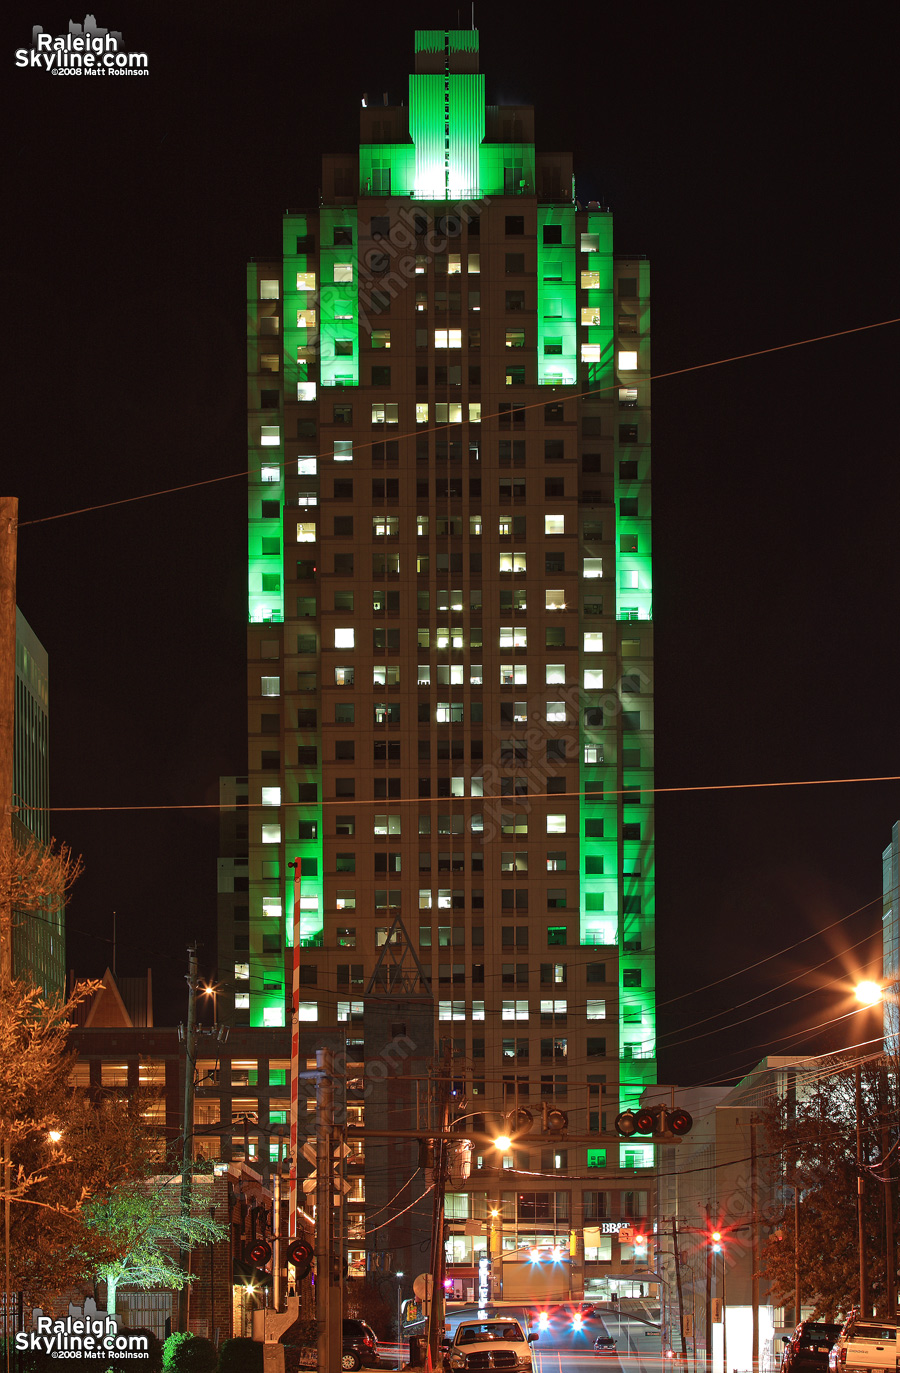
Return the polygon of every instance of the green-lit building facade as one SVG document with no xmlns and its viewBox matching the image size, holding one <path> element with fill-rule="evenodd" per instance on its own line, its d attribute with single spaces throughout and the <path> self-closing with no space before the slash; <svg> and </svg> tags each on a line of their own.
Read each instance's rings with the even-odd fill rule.
<svg viewBox="0 0 900 1373">
<path fill-rule="evenodd" d="M 47 651 L 17 606 L 16 615 L 15 713 L 13 763 L 13 837 L 15 842 L 26 843 L 32 836 L 42 843 L 49 843 L 49 668 Z M 14 913 L 12 951 L 14 976 L 32 979 L 43 988 L 47 995 L 61 997 L 65 992 L 65 906 L 49 906 L 39 911 Z"/>
<path fill-rule="evenodd" d="M 535 1131 L 503 1164 L 548 1174 L 523 1194 L 492 1185 L 458 1204 L 460 1221 L 479 1217 L 487 1194 L 501 1192 L 505 1244 L 583 1231 L 584 1281 L 632 1271 L 611 1223 L 646 1210 L 653 1150 L 638 1144 L 591 1149 L 541 1137 L 541 1106 L 568 1110 L 571 1133 L 601 1128 L 655 1079 L 653 700 L 648 262 L 614 253 L 612 212 L 577 200 L 571 154 L 536 152 L 533 108 L 487 105 L 476 30 L 417 32 L 414 71 L 402 104 L 361 108 L 359 150 L 324 157 L 320 198 L 284 215 L 282 257 L 250 263 L 248 274 L 249 571 L 247 893 L 221 927 L 220 970 L 232 976 L 237 1022 L 283 1026 L 290 1014 L 295 871 L 299 873 L 300 1020 L 345 1023 L 362 1045 L 365 990 L 397 916 L 432 984 L 436 1038 L 452 1038 L 455 1075 L 488 1124 L 515 1104 L 533 1110 Z M 460 1228 L 453 1253 L 464 1270 L 479 1246 Z"/>
</svg>

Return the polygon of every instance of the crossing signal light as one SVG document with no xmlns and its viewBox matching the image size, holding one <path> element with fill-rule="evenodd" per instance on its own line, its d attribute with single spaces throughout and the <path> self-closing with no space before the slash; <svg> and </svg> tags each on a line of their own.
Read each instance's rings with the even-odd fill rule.
<svg viewBox="0 0 900 1373">
<path fill-rule="evenodd" d="M 693 1120 L 689 1112 L 679 1109 L 665 1113 L 665 1129 L 678 1136 L 682 1136 L 690 1132 L 693 1124 Z"/>
<path fill-rule="evenodd" d="M 636 1258 L 646 1257 L 648 1249 L 648 1240 L 646 1235 L 642 1233 L 635 1233 L 633 1243 Z"/>
<path fill-rule="evenodd" d="M 689 1113 L 680 1109 L 672 1110 L 662 1106 L 650 1108 L 642 1108 L 637 1111 L 627 1110 L 618 1114 L 615 1119 L 615 1129 L 618 1134 L 625 1137 L 636 1135 L 662 1135 L 679 1138 L 691 1130 L 693 1121 Z"/>
<path fill-rule="evenodd" d="M 256 1267 L 264 1267 L 270 1260 L 272 1256 L 272 1250 L 270 1245 L 264 1240 L 258 1240 L 247 1249 L 247 1256 L 250 1263 Z"/>
<path fill-rule="evenodd" d="M 295 1266 L 297 1280 L 304 1278 L 309 1274 L 314 1256 L 314 1251 L 312 1247 L 307 1241 L 298 1239 L 291 1242 L 287 1250 L 287 1261 Z"/>
</svg>

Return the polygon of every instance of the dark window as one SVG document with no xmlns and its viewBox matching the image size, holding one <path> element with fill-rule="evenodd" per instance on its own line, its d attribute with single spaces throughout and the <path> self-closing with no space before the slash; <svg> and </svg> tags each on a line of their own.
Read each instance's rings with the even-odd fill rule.
<svg viewBox="0 0 900 1373">
<path fill-rule="evenodd" d="M 391 382 L 391 368 L 388 366 L 372 366 L 372 386 L 390 386 Z"/>
<path fill-rule="evenodd" d="M 545 497 L 550 498 L 563 498 L 565 494 L 565 484 L 563 479 L 553 478 L 545 478 Z"/>
<path fill-rule="evenodd" d="M 316 438 L 317 434 L 317 424 L 315 419 L 298 419 L 296 427 L 296 437 L 300 439 L 311 438 Z"/>
<path fill-rule="evenodd" d="M 389 216 L 377 216 L 373 215 L 370 220 L 370 233 L 373 238 L 382 235 L 388 235 L 390 228 L 390 220 Z"/>
<path fill-rule="evenodd" d="M 281 757 L 280 752 L 271 750 L 261 750 L 261 768 L 268 771 L 280 769 Z"/>
<path fill-rule="evenodd" d="M 508 215 L 505 218 L 505 232 L 507 236 L 519 236 L 524 235 L 525 229 L 524 216 Z"/>
<path fill-rule="evenodd" d="M 637 516 L 639 512 L 638 509 L 638 497 L 629 497 L 627 498 L 621 498 L 619 502 L 619 510 L 620 516 Z"/>
<path fill-rule="evenodd" d="M 621 480 L 638 480 L 638 465 L 637 461 L 629 460 L 624 460 L 619 462 L 619 475 Z"/>
<path fill-rule="evenodd" d="M 543 227 L 543 244 L 562 244 L 562 224 L 545 224 Z"/>
<path fill-rule="evenodd" d="M 353 479 L 344 479 L 335 479 L 333 493 L 335 499 L 353 499 Z"/>
<path fill-rule="evenodd" d="M 333 531 L 336 536 L 353 536 L 353 516 L 334 516 L 334 529 Z"/>
<path fill-rule="evenodd" d="M 352 245 L 353 241 L 353 231 L 352 226 L 335 225 L 333 232 L 333 242 L 334 246 L 343 246 Z"/>
<path fill-rule="evenodd" d="M 335 778 L 335 796 L 346 798 L 355 796 L 355 778 Z"/>
<path fill-rule="evenodd" d="M 355 742 L 352 740 L 337 740 L 335 743 L 335 760 L 342 761 L 354 761 L 355 755 Z"/>
<path fill-rule="evenodd" d="M 524 254 L 518 253 L 507 253 L 505 256 L 505 272 L 507 275 L 514 274 L 522 274 L 525 270 L 525 258 Z"/>
<path fill-rule="evenodd" d="M 337 403 L 333 405 L 333 421 L 335 424 L 352 425 L 353 419 L 353 408 L 351 404 L 343 403 Z"/>
<path fill-rule="evenodd" d="M 510 290 L 505 292 L 505 307 L 508 312 L 521 311 L 525 309 L 525 292 L 521 290 Z"/>
<path fill-rule="evenodd" d="M 264 409 L 278 408 L 279 398 L 279 394 L 278 390 L 261 390 L 260 395 L 260 406 Z"/>
<path fill-rule="evenodd" d="M 635 298 L 637 295 L 637 279 L 621 277 L 618 282 L 618 294 L 619 298 Z"/>
<path fill-rule="evenodd" d="M 298 236 L 296 239 L 296 254 L 301 255 L 315 252 L 316 241 L 314 235 L 309 234 L 304 236 Z"/>
<path fill-rule="evenodd" d="M 638 442 L 638 426 L 635 424 L 619 424 L 619 439 L 620 443 L 632 444 Z"/>
<path fill-rule="evenodd" d="M 261 516 L 264 518 L 279 518 L 281 513 L 280 501 L 276 500 L 261 500 Z"/>
</svg>

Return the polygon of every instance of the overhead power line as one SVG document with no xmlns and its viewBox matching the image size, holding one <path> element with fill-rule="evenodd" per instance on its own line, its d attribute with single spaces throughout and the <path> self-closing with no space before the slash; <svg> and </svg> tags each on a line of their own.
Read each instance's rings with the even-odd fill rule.
<svg viewBox="0 0 900 1373">
<path fill-rule="evenodd" d="M 809 345 L 900 323 L 900 316 L 764 348 L 650 375 L 647 380 L 653 382 Z M 232 473 L 109 501 L 34 519 L 19 522 L 19 529 L 44 523 L 189 490 L 207 485 L 233 480 L 249 475 L 250 468 Z M 570 393 L 569 399 L 585 399 L 618 389 L 618 382 L 605 387 Z M 433 426 L 430 430 L 418 428 L 412 433 L 398 434 L 397 438 L 421 437 L 423 433 L 437 432 Z M 544 400 L 519 407 L 523 410 L 540 408 L 545 404 Z M 499 412 L 482 415 L 482 421 L 498 418 Z M 360 449 L 381 441 L 376 439 L 367 444 L 358 444 Z"/>
</svg>

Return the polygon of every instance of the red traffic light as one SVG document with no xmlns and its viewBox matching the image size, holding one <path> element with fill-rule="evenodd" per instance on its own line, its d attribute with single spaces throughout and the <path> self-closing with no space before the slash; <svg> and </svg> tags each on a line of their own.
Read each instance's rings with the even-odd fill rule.
<svg viewBox="0 0 900 1373">
<path fill-rule="evenodd" d="M 269 1244 L 263 1240 L 257 1240 L 254 1244 L 250 1246 L 247 1252 L 249 1261 L 256 1267 L 261 1267 L 268 1263 L 272 1256 L 272 1250 Z"/>
<path fill-rule="evenodd" d="M 678 1108 L 677 1110 L 666 1112 L 666 1127 L 672 1133 L 680 1136 L 688 1133 L 692 1129 L 693 1123 L 692 1116 L 687 1112 Z"/>
<path fill-rule="evenodd" d="M 314 1255 L 313 1247 L 305 1240 L 298 1239 L 291 1242 L 287 1250 L 287 1261 L 295 1266 L 297 1270 L 296 1275 L 297 1279 L 301 1279 L 307 1276 L 310 1271 Z"/>
</svg>

